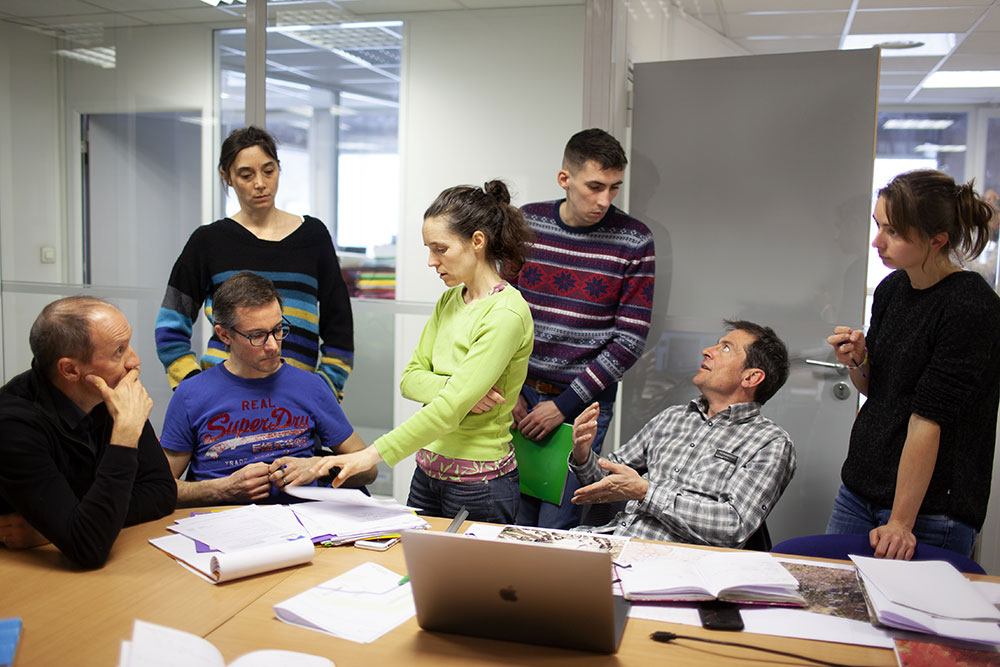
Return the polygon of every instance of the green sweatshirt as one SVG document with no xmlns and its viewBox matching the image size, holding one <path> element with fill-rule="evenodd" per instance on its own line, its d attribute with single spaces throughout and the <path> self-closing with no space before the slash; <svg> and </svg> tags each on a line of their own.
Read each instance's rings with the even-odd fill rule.
<svg viewBox="0 0 1000 667">
<path fill-rule="evenodd" d="M 423 447 L 446 457 L 480 461 L 497 461 L 508 453 L 513 410 L 526 374 L 533 343 L 533 321 L 527 304 L 518 291 L 512 286 L 467 305 L 462 298 L 463 285 L 448 289 L 439 300 L 432 316 L 424 328 L 418 345 L 401 378 L 400 388 L 403 397 L 424 403 L 423 408 L 396 428 L 375 441 L 374 445 L 387 464 L 393 465 Z M 507 401 L 482 414 L 469 414 L 470 410 L 496 384 Z"/>
</svg>

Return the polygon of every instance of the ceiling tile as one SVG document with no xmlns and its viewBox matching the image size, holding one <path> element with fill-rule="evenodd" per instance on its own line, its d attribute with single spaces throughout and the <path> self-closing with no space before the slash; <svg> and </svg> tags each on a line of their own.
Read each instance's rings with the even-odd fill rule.
<svg viewBox="0 0 1000 667">
<path fill-rule="evenodd" d="M 977 26 L 977 30 L 990 31 L 996 31 L 1000 32 L 1000 6 L 993 6 L 981 23 Z"/>
<path fill-rule="evenodd" d="M 486 9 L 503 8 L 520 7 L 518 8 L 530 7 L 534 4 L 543 5 L 581 5 L 585 4 L 585 0 L 544 0 L 544 2 L 527 2 L 524 0 L 460 0 L 461 4 L 467 8 L 472 9 Z"/>
<path fill-rule="evenodd" d="M 942 70 L 957 71 L 988 70 L 993 70 L 1000 69 L 1000 58 L 995 54 L 981 54 L 969 55 L 958 54 L 950 56 L 941 68 Z"/>
<path fill-rule="evenodd" d="M 200 3 L 204 6 L 200 8 L 177 9 L 144 11 L 132 11 L 127 15 L 145 23 L 156 25 L 205 23 L 229 26 L 235 23 L 242 25 L 245 21 L 240 17 L 234 16 Z"/>
<path fill-rule="evenodd" d="M 164 9 L 164 5 L 169 4 L 170 9 L 202 8 L 209 7 L 201 0 L 170 0 L 166 3 L 162 0 L 82 0 L 106 11 L 133 13 L 137 10 L 155 10 Z M 5 5 L 7 0 L 0 0 Z"/>
<path fill-rule="evenodd" d="M 899 72 L 928 71 L 940 61 L 941 57 L 931 56 L 901 57 L 882 58 L 880 68 L 882 72 Z"/>
<path fill-rule="evenodd" d="M 953 9 L 925 9 L 909 11 L 858 11 L 851 26 L 851 34 L 889 34 L 905 32 L 910 33 L 937 33 L 946 32 L 963 33 L 970 29 L 983 12 L 982 8 L 955 8 Z"/>
<path fill-rule="evenodd" d="M 126 15 L 117 13 L 106 13 L 104 14 L 89 14 L 70 16 L 35 17 L 30 20 L 33 24 L 55 29 L 62 27 L 73 28 L 83 25 L 94 25 L 106 28 L 128 27 L 146 25 L 144 22 Z"/>
<path fill-rule="evenodd" d="M 743 46 L 749 51 L 755 54 L 784 53 L 830 50 L 837 50 L 839 42 L 839 38 L 817 38 L 815 39 L 798 39 L 764 40 L 735 39 L 734 41 Z"/>
<path fill-rule="evenodd" d="M 77 15 L 95 13 L 103 13 L 105 10 L 91 4 L 78 0 L 2 0 L 1 4 L 4 11 L 12 15 L 24 18 L 48 16 Z"/>
<path fill-rule="evenodd" d="M 910 103 L 917 104 L 967 104 L 1000 103 L 1000 89 L 995 88 L 987 89 L 934 89 L 922 88 Z"/>
<path fill-rule="evenodd" d="M 990 5 L 993 0 L 859 0 L 857 9 L 904 9 L 922 7 L 948 7 L 961 6 L 965 7 L 980 6 L 984 7 Z"/>
<path fill-rule="evenodd" d="M 978 30 L 967 37 L 955 51 L 956 55 L 999 54 L 1000 54 L 1000 32 L 982 32 Z"/>
<path fill-rule="evenodd" d="M 796 11 L 831 10 L 850 10 L 851 0 L 722 0 L 723 11 L 728 13 L 757 12 Z"/>
<path fill-rule="evenodd" d="M 732 14 L 727 16 L 728 36 L 733 38 L 757 35 L 766 36 L 796 36 L 841 35 L 848 12 L 821 12 L 817 13 L 755 15 L 751 14 Z"/>
<path fill-rule="evenodd" d="M 340 2 L 342 8 L 362 16 L 382 14 L 399 14 L 420 11 L 455 10 L 463 8 L 459 0 L 422 0 L 418 3 L 414 3 L 413 0 L 355 0 L 357 1 Z"/>
<path fill-rule="evenodd" d="M 925 77 L 926 73 L 904 74 L 882 72 L 880 75 L 880 87 L 886 86 L 887 87 L 906 86 L 911 88 L 917 86 Z"/>
</svg>

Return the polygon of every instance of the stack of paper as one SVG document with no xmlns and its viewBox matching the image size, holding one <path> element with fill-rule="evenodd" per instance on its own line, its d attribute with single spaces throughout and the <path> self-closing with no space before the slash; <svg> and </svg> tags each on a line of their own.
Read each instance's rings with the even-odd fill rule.
<svg viewBox="0 0 1000 667">
<path fill-rule="evenodd" d="M 168 529 L 178 534 L 151 539 L 150 543 L 169 554 L 189 569 L 213 583 L 217 583 L 309 562 L 314 554 L 314 547 L 295 515 L 285 506 L 260 507 L 251 505 L 231 510 L 201 514 L 178 520 Z"/>
<path fill-rule="evenodd" d="M 340 489 L 317 487 L 288 487 L 284 490 L 290 495 L 315 501 L 292 505 L 291 508 L 313 542 L 329 542 L 337 545 L 350 543 L 358 540 L 390 534 L 395 534 L 408 529 L 419 530 L 428 528 L 429 524 L 414 513 L 412 509 L 391 500 L 381 500 L 370 497 L 355 489 Z"/>
<path fill-rule="evenodd" d="M 274 606 L 273 610 L 277 618 L 287 623 L 319 631 L 360 643 L 369 643 L 412 617 L 415 613 L 411 587 L 406 578 L 373 562 L 368 562 Z"/>
<path fill-rule="evenodd" d="M 952 564 L 942 561 L 902 561 L 850 556 L 858 569 L 858 576 L 874 617 L 886 626 L 969 641 L 1000 644 L 1000 613 Z"/>
</svg>

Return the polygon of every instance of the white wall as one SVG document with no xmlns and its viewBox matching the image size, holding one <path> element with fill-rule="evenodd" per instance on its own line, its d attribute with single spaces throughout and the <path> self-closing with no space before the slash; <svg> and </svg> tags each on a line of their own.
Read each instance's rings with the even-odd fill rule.
<svg viewBox="0 0 1000 667">
<path fill-rule="evenodd" d="M 219 142 L 214 131 L 213 62 L 212 31 L 216 26 L 200 24 L 115 29 L 106 31 L 105 42 L 116 47 L 117 63 L 114 69 L 102 69 L 75 61 L 67 61 L 64 67 L 64 93 L 66 146 L 65 160 L 70 206 L 68 216 L 70 263 L 69 270 L 70 280 L 79 280 L 81 265 L 75 260 L 79 255 L 80 223 L 80 177 L 79 160 L 74 160 L 80 141 L 80 114 L 105 113 L 128 113 L 197 110 L 202 115 L 202 184 L 213 183 Z M 187 221 L 192 231 L 197 225 L 212 221 L 212 187 L 203 187 L 200 219 Z M 100 248 L 92 253 L 92 262 L 100 261 Z M 142 215 L 140 202 L 135 215 Z"/>
<path fill-rule="evenodd" d="M 582 128 L 584 7 L 580 6 L 509 10 L 479 10 L 417 13 L 403 16 L 406 32 L 401 95 L 400 140 L 403 176 L 402 223 L 397 242 L 397 299 L 434 303 L 444 289 L 427 264 L 420 231 L 424 211 L 442 189 L 459 184 L 481 184 L 498 176 L 507 181 L 515 204 L 558 198 L 562 192 L 555 182 L 567 138 Z M 427 318 L 415 315 L 395 316 L 395 379 L 400 377 Z M 404 501 L 414 465 L 411 456 L 394 469 L 394 495 Z M 402 398 L 393 385 L 394 424 L 398 425 L 420 407 Z"/>
<path fill-rule="evenodd" d="M 0 245 L 3 280 L 13 280 L 57 282 L 65 278 L 60 266 L 63 257 L 62 186 L 58 76 L 55 39 L 0 22 Z M 40 264 L 40 250 L 43 245 L 57 248 L 57 264 Z"/>
<path fill-rule="evenodd" d="M 673 11 L 668 18 L 657 8 L 652 9 L 652 17 L 640 8 L 634 14 L 630 13 L 628 25 L 629 55 L 633 63 L 749 55 L 747 50 L 718 33 L 696 19 Z"/>
<path fill-rule="evenodd" d="M 397 299 L 435 302 L 442 291 L 440 282 L 428 267 L 420 233 L 423 212 L 442 189 L 459 184 L 478 184 L 500 176 L 510 184 L 515 204 L 558 197 L 561 193 L 555 182 L 563 148 L 570 135 L 581 129 L 584 9 L 580 6 L 529 9 L 423 12 L 404 16 L 406 35 L 401 96 L 401 146 L 403 177 L 402 224 L 398 240 Z"/>
</svg>

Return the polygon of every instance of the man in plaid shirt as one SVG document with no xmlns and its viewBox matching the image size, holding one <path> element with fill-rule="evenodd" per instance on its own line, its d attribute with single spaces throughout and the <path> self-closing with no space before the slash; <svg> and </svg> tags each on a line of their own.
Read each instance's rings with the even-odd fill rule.
<svg viewBox="0 0 1000 667">
<path fill-rule="evenodd" d="M 793 444 L 785 430 L 760 414 L 760 407 L 785 383 L 789 372 L 788 350 L 772 329 L 746 321 L 725 321 L 728 331 L 715 346 L 702 350 L 703 362 L 692 380 L 702 395 L 686 405 L 669 407 L 646 424 L 630 441 L 605 459 L 599 458 L 590 447 L 597 425 L 598 405 L 592 403 L 574 422 L 570 467 L 583 485 L 571 499 L 577 504 L 629 501 L 610 526 L 615 534 L 647 539 L 740 548 L 761 525 L 791 479 L 796 466 Z"/>
</svg>

